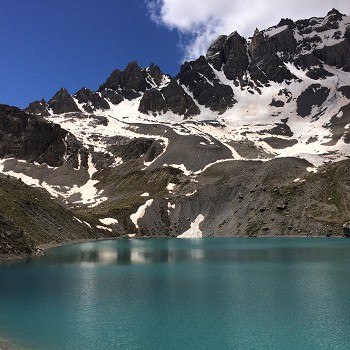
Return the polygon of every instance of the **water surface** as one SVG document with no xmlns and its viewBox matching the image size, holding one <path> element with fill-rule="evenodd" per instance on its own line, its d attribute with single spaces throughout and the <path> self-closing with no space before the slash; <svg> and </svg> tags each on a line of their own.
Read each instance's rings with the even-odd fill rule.
<svg viewBox="0 0 350 350">
<path fill-rule="evenodd" d="M 19 348 L 28 350 L 187 349 L 350 349 L 350 240 L 341 239 L 237 238 L 202 239 L 160 239 L 101 241 L 51 249 L 42 257 L 0 265 L 0 338 L 5 338 Z"/>
</svg>

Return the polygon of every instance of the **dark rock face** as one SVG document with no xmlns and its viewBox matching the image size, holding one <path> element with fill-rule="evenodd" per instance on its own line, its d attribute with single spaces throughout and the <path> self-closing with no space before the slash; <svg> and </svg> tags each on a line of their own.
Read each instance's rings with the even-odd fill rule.
<svg viewBox="0 0 350 350">
<path fill-rule="evenodd" d="M 228 79 L 233 80 L 237 78 L 241 78 L 248 68 L 249 64 L 249 59 L 246 46 L 247 46 L 246 41 L 243 37 L 241 37 L 236 31 L 229 36 L 220 36 L 209 48 L 207 52 L 206 57 L 207 61 L 217 70 L 221 70 L 222 67 L 225 74 Z"/>
<path fill-rule="evenodd" d="M 154 114 L 158 112 L 160 113 L 164 113 L 170 110 L 176 114 L 181 115 L 185 117 L 189 117 L 200 113 L 199 109 L 192 99 L 177 82 L 175 79 L 172 79 L 170 83 L 165 87 L 160 90 L 160 91 L 154 88 L 146 91 L 143 96 L 140 102 L 139 111 L 142 113 L 148 114 L 150 111 Z"/>
<path fill-rule="evenodd" d="M 101 94 L 103 98 L 107 99 L 113 104 L 117 105 L 120 103 L 124 100 L 124 97 L 120 94 L 112 90 L 107 90 L 109 89 L 100 91 Z"/>
<path fill-rule="evenodd" d="M 127 65 L 124 71 L 117 69 L 112 73 L 105 83 L 100 86 L 99 91 L 110 89 L 115 91 L 119 91 L 125 98 L 130 99 L 140 96 L 139 92 L 143 92 L 151 88 L 153 84 L 160 85 L 164 76 L 158 66 L 151 64 L 148 69 L 141 69 L 135 60 Z"/>
<path fill-rule="evenodd" d="M 317 80 L 321 79 L 325 79 L 328 77 L 333 76 L 333 74 L 326 70 L 321 66 L 319 67 L 311 68 L 306 74 L 306 76 L 312 79 Z"/>
<path fill-rule="evenodd" d="M 343 95 L 349 99 L 350 99 L 350 86 L 344 86 L 338 89 Z"/>
<path fill-rule="evenodd" d="M 72 97 L 65 88 L 61 88 L 48 102 L 48 105 L 52 110 L 55 114 L 59 114 L 71 112 L 80 112 L 80 111 L 73 98 Z"/>
<path fill-rule="evenodd" d="M 154 113 L 159 112 L 164 112 L 168 111 L 168 107 L 164 97 L 162 93 L 158 90 L 154 88 L 153 89 L 147 90 L 140 101 L 139 109 L 138 110 L 142 113 L 147 114 L 150 112 Z"/>
<path fill-rule="evenodd" d="M 178 78 L 181 84 L 189 88 L 197 102 L 214 111 L 217 111 L 219 114 L 224 112 L 229 108 L 233 106 L 236 101 L 234 98 L 234 94 L 232 88 L 227 85 L 221 84 L 206 60 L 202 55 L 200 58 L 193 62 L 185 62 L 181 68 Z"/>
<path fill-rule="evenodd" d="M 68 162 L 76 162 L 78 153 L 86 153 L 85 157 L 87 161 L 87 155 L 86 151 L 73 135 L 72 135 L 58 125 L 47 122 L 41 117 L 30 115 L 18 109 L 18 108 L 5 105 L 0 105 L 0 158 L 14 157 L 18 159 L 23 159 L 31 162 L 46 163 L 50 166 L 56 167 L 62 165 L 66 156 L 68 157 Z"/>
<path fill-rule="evenodd" d="M 66 147 L 64 142 L 67 132 L 58 125 L 49 123 L 39 117 L 32 116 L 14 107 L 4 105 L 0 105 L 0 158 L 13 157 L 30 161 L 35 161 L 41 163 L 46 163 L 51 166 L 57 166 L 63 164 L 63 157 L 66 152 Z"/>
<path fill-rule="evenodd" d="M 313 106 L 317 106 L 320 107 L 326 100 L 329 94 L 329 89 L 318 84 L 313 84 L 306 89 L 297 99 L 297 112 L 301 117 L 305 117 L 310 115 Z"/>
<path fill-rule="evenodd" d="M 282 101 L 280 100 L 273 99 L 271 103 L 270 104 L 271 106 L 276 107 L 282 107 L 286 104 Z"/>
<path fill-rule="evenodd" d="M 24 110 L 28 113 L 43 116 L 49 116 L 50 114 L 48 111 L 48 107 L 46 102 L 43 98 L 41 101 L 35 101 L 29 104 L 29 106 Z"/>
<path fill-rule="evenodd" d="M 336 144 L 343 136 L 344 143 L 350 143 L 350 137 L 349 139 L 350 134 L 348 128 L 347 130 L 347 126 L 350 122 L 350 104 L 346 104 L 348 105 L 343 106 L 337 114 L 332 117 L 327 127 L 331 130 L 332 134 L 332 140 L 325 144 L 332 146 Z M 343 93 L 348 93 L 348 88 L 344 86 Z"/>
<path fill-rule="evenodd" d="M 291 80 L 297 77 L 291 74 L 289 70 L 285 67 L 282 60 L 275 54 L 273 54 L 261 60 L 255 60 L 251 64 L 250 72 L 252 78 L 255 82 L 259 82 L 263 84 L 268 84 L 270 80 L 278 83 L 281 83 L 286 80 Z"/>
<path fill-rule="evenodd" d="M 263 33 L 256 30 L 252 39 L 249 49 L 252 60 L 250 67 L 251 78 L 256 82 L 259 82 L 263 84 L 267 84 L 271 81 L 280 83 L 286 80 L 291 80 L 295 78 L 285 66 L 281 58 L 280 59 L 276 52 L 284 52 L 286 55 L 295 53 L 296 47 L 296 42 L 291 29 L 288 26 L 287 29 L 271 37 L 265 37 Z"/>
<path fill-rule="evenodd" d="M 150 87 L 146 80 L 146 76 L 142 69 L 138 65 L 136 61 L 132 61 L 134 62 L 129 63 L 124 71 L 117 69 L 113 72 L 103 85 L 100 86 L 100 90 L 107 89 L 118 90 L 119 88 L 127 90 L 133 90 L 138 92 L 143 91 Z"/>
<path fill-rule="evenodd" d="M 221 70 L 223 63 L 224 60 L 223 55 L 223 48 L 225 43 L 227 39 L 227 35 L 221 35 L 211 44 L 207 52 L 206 57 L 207 61 L 217 70 Z"/>
<path fill-rule="evenodd" d="M 178 83 L 175 79 L 172 79 L 170 83 L 165 87 L 161 90 L 166 102 L 168 108 L 176 114 L 181 115 L 188 117 L 200 114 L 200 111 L 198 107 L 192 99 Z"/>
<path fill-rule="evenodd" d="M 309 54 L 302 54 L 298 56 L 295 60 L 295 65 L 300 68 L 305 69 L 309 68 L 312 66 L 318 66 L 322 64 L 322 62 L 312 54 L 311 53 Z"/>
<path fill-rule="evenodd" d="M 149 75 L 152 79 L 154 83 L 158 86 L 161 84 L 164 77 L 164 75 L 158 66 L 151 63 L 151 64 L 148 71 Z"/>
<path fill-rule="evenodd" d="M 78 103 L 83 104 L 83 107 L 86 112 L 91 113 L 96 110 L 99 109 L 110 109 L 109 105 L 105 99 L 101 97 L 99 93 L 95 92 L 92 91 L 86 88 L 81 88 L 74 96 L 78 101 Z"/>
<path fill-rule="evenodd" d="M 291 147 L 299 142 L 298 141 L 294 139 L 283 139 L 276 137 L 268 137 L 261 140 L 265 142 L 273 148 L 276 149 L 282 149 L 290 147 Z"/>
<path fill-rule="evenodd" d="M 287 56 L 288 54 L 293 55 L 296 53 L 297 43 L 294 37 L 293 29 L 295 25 L 293 21 L 289 19 L 283 19 L 277 27 L 288 26 L 284 30 L 268 38 L 266 41 L 270 51 L 275 53 L 280 52 Z"/>
<path fill-rule="evenodd" d="M 325 46 L 322 48 L 314 51 L 314 55 L 325 63 L 329 65 L 340 67 L 344 67 L 344 66 L 348 67 L 350 64 L 350 39 L 345 39 L 339 43 L 331 46 Z"/>
</svg>

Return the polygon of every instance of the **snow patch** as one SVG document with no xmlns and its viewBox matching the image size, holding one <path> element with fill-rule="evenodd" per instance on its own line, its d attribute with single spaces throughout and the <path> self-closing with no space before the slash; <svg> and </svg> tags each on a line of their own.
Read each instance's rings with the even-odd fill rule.
<svg viewBox="0 0 350 350">
<path fill-rule="evenodd" d="M 187 197 L 189 197 L 193 195 L 198 191 L 196 189 L 195 191 L 184 195 Z"/>
<path fill-rule="evenodd" d="M 177 237 L 179 238 L 201 238 L 202 236 L 202 232 L 199 228 L 200 223 L 204 220 L 204 216 L 201 214 L 199 214 L 195 220 L 195 221 L 191 223 L 191 227 L 186 231 L 182 234 Z"/>
<path fill-rule="evenodd" d="M 110 228 L 104 226 L 98 225 L 96 225 L 96 228 L 107 231 L 112 232 L 114 231 Z"/>
<path fill-rule="evenodd" d="M 149 199 L 151 200 L 146 201 L 146 203 L 138 208 L 137 212 L 131 215 L 130 216 L 131 221 L 133 222 L 136 228 L 139 228 L 138 224 L 138 220 L 142 218 L 144 216 L 146 209 L 152 205 L 153 201 L 153 199 Z"/>
<path fill-rule="evenodd" d="M 175 188 L 176 184 L 172 183 L 169 183 L 167 186 L 167 190 L 170 192 L 172 192 Z"/>
<path fill-rule="evenodd" d="M 99 221 L 103 224 L 108 226 L 111 225 L 119 223 L 117 222 L 119 221 L 113 218 L 105 218 L 103 219 L 99 219 Z"/>
</svg>

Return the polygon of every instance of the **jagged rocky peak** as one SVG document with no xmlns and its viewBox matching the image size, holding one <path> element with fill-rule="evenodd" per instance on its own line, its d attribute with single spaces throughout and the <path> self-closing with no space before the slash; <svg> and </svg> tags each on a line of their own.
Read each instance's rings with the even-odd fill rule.
<svg viewBox="0 0 350 350">
<path fill-rule="evenodd" d="M 110 107 L 107 101 L 102 97 L 100 93 L 96 92 L 93 91 L 87 88 L 81 88 L 74 96 L 77 100 L 79 104 L 82 104 L 82 108 L 88 113 L 92 113 L 97 110 L 102 109 L 102 110 L 109 109 Z"/>
<path fill-rule="evenodd" d="M 142 113 L 147 114 L 152 113 L 154 116 L 158 113 L 164 113 L 171 111 L 175 114 L 180 115 L 185 117 L 185 118 L 200 114 L 200 111 L 198 107 L 192 99 L 178 83 L 176 79 L 171 79 L 170 83 L 164 87 L 160 90 L 153 88 L 145 92 L 140 102 L 139 108 L 138 110 Z"/>
<path fill-rule="evenodd" d="M 125 98 L 130 99 L 140 96 L 140 93 L 145 91 L 150 88 L 154 87 L 154 85 L 158 86 L 162 83 L 164 76 L 159 67 L 153 64 L 150 65 L 150 67 L 145 69 L 140 67 L 136 61 L 133 61 L 128 64 L 124 71 L 117 69 L 113 71 L 111 75 L 107 79 L 105 83 L 100 86 L 99 91 L 102 91 L 110 89 L 111 90 L 117 91 L 125 97 Z"/>
<path fill-rule="evenodd" d="M 25 110 L 27 113 L 36 115 L 45 116 L 49 116 L 50 114 L 48 110 L 48 106 L 44 98 L 39 101 L 35 101 L 31 102 Z"/>
<path fill-rule="evenodd" d="M 165 75 L 158 66 L 153 63 L 151 63 L 151 64 L 146 70 L 148 74 L 151 79 L 148 79 L 148 82 L 153 86 L 159 86 L 163 83 L 164 79 L 166 76 Z"/>
<path fill-rule="evenodd" d="M 249 64 L 249 58 L 247 50 L 247 44 L 246 40 L 235 31 L 231 35 L 227 36 L 220 36 L 209 48 L 207 52 L 206 57 L 207 61 L 217 70 L 223 69 L 225 74 L 228 79 L 233 80 L 237 78 L 241 79 L 248 68 Z"/>
<path fill-rule="evenodd" d="M 185 86 L 193 95 L 199 104 L 204 106 L 220 114 L 225 112 L 229 108 L 233 106 L 236 102 L 232 88 L 228 85 L 222 84 L 203 55 L 195 61 L 185 62 L 182 66 L 179 74 L 177 77 L 181 85 Z"/>
<path fill-rule="evenodd" d="M 61 88 L 48 102 L 48 105 L 54 114 L 59 114 L 71 112 L 80 112 L 80 110 L 75 102 L 73 98 L 65 88 Z"/>
</svg>

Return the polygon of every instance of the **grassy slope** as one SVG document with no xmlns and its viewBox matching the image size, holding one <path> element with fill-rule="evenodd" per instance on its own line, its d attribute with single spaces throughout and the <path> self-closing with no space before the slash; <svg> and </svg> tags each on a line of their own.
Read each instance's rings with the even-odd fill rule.
<svg viewBox="0 0 350 350">
<path fill-rule="evenodd" d="M 67 242 L 77 239 L 87 239 L 100 237 L 98 233 L 94 232 L 85 224 L 81 223 L 75 219 L 72 213 L 54 201 L 44 192 L 26 185 L 19 180 L 10 177 L 0 176 L 0 254 L 29 254 L 35 252 L 38 245 L 52 243 L 60 243 Z"/>
</svg>

